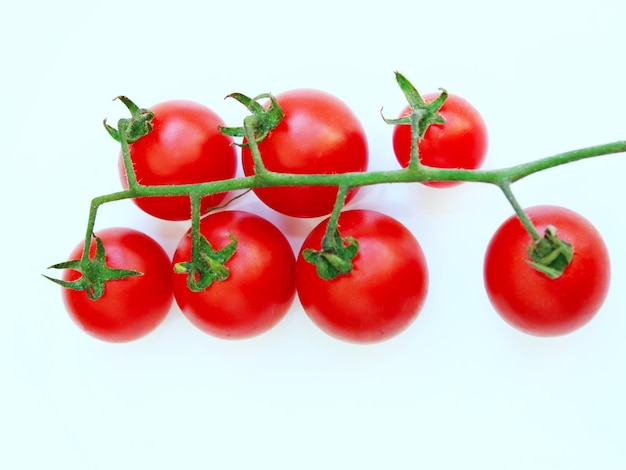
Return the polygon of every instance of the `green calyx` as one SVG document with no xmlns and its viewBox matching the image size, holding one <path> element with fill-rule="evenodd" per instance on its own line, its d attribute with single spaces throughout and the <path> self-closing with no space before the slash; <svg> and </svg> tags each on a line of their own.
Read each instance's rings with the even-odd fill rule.
<svg viewBox="0 0 626 470">
<path fill-rule="evenodd" d="M 50 277 L 43 275 L 48 279 L 60 285 L 65 288 L 81 291 L 85 291 L 91 300 L 96 300 L 104 295 L 105 287 L 106 282 L 142 275 L 143 273 L 131 270 L 111 268 L 106 265 L 106 255 L 104 245 L 101 239 L 93 235 L 96 243 L 96 251 L 92 260 L 86 255 L 80 259 L 59 263 L 51 266 L 47 269 L 69 269 L 80 272 L 82 275 L 79 279 L 72 281 L 67 281 Z M 85 251 L 89 252 L 89 247 L 85 247 Z"/>
<path fill-rule="evenodd" d="M 192 261 L 177 263 L 174 267 L 174 273 L 187 274 L 187 283 L 190 290 L 194 292 L 200 292 L 205 290 L 216 281 L 225 281 L 229 276 L 230 272 L 228 268 L 225 264 L 235 253 L 237 246 L 237 241 L 234 236 L 230 236 L 231 242 L 219 250 L 215 250 L 204 236 L 199 235 L 199 244 L 198 249 L 192 250 Z"/>
<path fill-rule="evenodd" d="M 353 267 L 352 261 L 358 253 L 359 245 L 356 239 L 350 237 L 342 238 L 337 229 L 335 229 L 330 237 L 322 242 L 322 250 L 305 249 L 302 254 L 304 259 L 308 262 L 316 266 L 316 270 L 321 279 L 328 280 L 332 280 L 339 276 L 347 274 L 351 272 Z"/>
<path fill-rule="evenodd" d="M 118 130 L 107 124 L 106 118 L 103 123 L 110 136 L 117 141 L 121 143 L 121 136 L 123 135 L 125 142 L 130 144 L 135 142 L 152 131 L 152 122 L 154 118 L 154 113 L 148 109 L 140 108 L 128 98 L 124 96 L 119 96 L 115 99 L 120 99 L 131 113 L 131 118 L 126 118 L 118 120 Z"/>
<path fill-rule="evenodd" d="M 244 125 L 239 127 L 231 127 L 219 126 L 219 129 L 222 134 L 232 137 L 244 137 L 249 138 L 252 134 L 256 143 L 260 143 L 270 132 L 278 126 L 284 115 L 282 109 L 274 96 L 268 93 L 259 95 L 253 98 L 247 96 L 240 93 L 231 93 L 226 98 L 232 98 L 244 105 L 253 114 L 244 119 Z M 265 107 L 258 102 L 263 99 L 270 99 L 269 107 Z M 248 144 L 237 144 L 244 146 Z"/>
<path fill-rule="evenodd" d="M 399 72 L 395 72 L 396 80 L 404 95 L 412 111 L 406 116 L 395 119 L 388 119 L 383 117 L 386 123 L 392 125 L 411 125 L 414 130 L 414 135 L 419 139 L 423 138 L 429 126 L 433 124 L 444 124 L 445 120 L 439 112 L 447 98 L 448 95 L 445 89 L 440 89 L 441 93 L 436 99 L 429 103 L 425 102 L 417 90 L 407 78 Z"/>
<path fill-rule="evenodd" d="M 551 279 L 555 279 L 561 276 L 567 267 L 572 262 L 574 251 L 573 246 L 557 237 L 555 227 L 548 225 L 542 238 L 533 242 L 528 249 L 528 255 L 530 259 L 526 261 L 536 269 L 547 276 Z"/>
</svg>

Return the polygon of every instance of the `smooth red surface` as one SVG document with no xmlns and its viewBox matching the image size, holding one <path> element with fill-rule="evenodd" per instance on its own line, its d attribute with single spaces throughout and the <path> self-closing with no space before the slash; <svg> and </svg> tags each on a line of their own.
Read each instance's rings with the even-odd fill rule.
<svg viewBox="0 0 626 470">
<path fill-rule="evenodd" d="M 342 213 L 339 220 L 339 231 L 343 237 L 354 237 L 359 242 L 359 250 L 353 261 L 353 269 L 349 274 L 340 276 L 332 280 L 324 280 L 319 277 L 314 266 L 302 257 L 302 250 L 309 248 L 319 250 L 326 226 L 326 221 L 319 224 L 309 235 L 304 242 L 297 261 L 297 291 L 304 310 L 314 323 L 331 336 L 353 343 L 373 343 L 390 339 L 403 331 L 415 320 L 424 303 L 428 288 L 428 275 L 426 259 L 418 242 L 409 230 L 396 220 L 384 214 L 367 210 L 349 210 Z"/>
<path fill-rule="evenodd" d="M 528 264 L 527 250 L 532 240 L 517 217 L 513 216 L 503 223 L 491 239 L 486 252 L 484 266 L 484 280 L 488 296 L 497 312 L 511 325 L 526 333 L 539 336 L 556 336 L 573 332 L 587 323 L 594 317 L 605 300 L 610 282 L 610 263 L 607 249 L 599 233 L 589 221 L 571 210 L 555 206 L 536 206 L 525 210 L 541 235 L 549 224 L 556 227 L 558 237 L 574 246 L 574 259 L 559 278 L 551 279 Z"/>
<path fill-rule="evenodd" d="M 251 213 L 240 211 L 222 211 L 210 215 L 201 220 L 200 231 L 216 251 L 231 243 L 231 235 L 237 239 L 236 253 L 224 264 L 229 270 L 229 277 L 223 281 L 215 281 L 203 292 L 193 292 L 187 287 L 187 274 L 172 274 L 175 299 L 186 317 L 200 330 L 217 337 L 229 339 L 242 339 L 256 336 L 272 328 L 285 316 L 295 297 L 295 255 L 285 236 L 269 221 Z M 191 260 L 191 238 L 188 232 L 180 241 L 173 257 L 173 264 Z"/>
</svg>

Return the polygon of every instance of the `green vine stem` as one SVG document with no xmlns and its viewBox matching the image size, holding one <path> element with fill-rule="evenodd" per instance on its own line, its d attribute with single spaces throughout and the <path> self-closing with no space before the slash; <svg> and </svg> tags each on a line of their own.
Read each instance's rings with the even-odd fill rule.
<svg viewBox="0 0 626 470">
<path fill-rule="evenodd" d="M 626 141 L 617 141 L 610 143 L 588 147 L 558 154 L 515 166 L 490 170 L 470 170 L 437 168 L 421 165 L 417 168 L 407 168 L 395 170 L 364 172 L 354 172 L 338 174 L 303 174 L 279 173 L 267 170 L 261 174 L 250 176 L 196 184 L 149 186 L 138 184 L 125 190 L 94 198 L 91 205 L 93 214 L 101 204 L 131 198 L 165 196 L 188 196 L 195 191 L 203 196 L 217 193 L 258 188 L 269 186 L 307 186 L 311 185 L 332 186 L 346 186 L 353 188 L 371 185 L 383 184 L 446 181 L 488 183 L 503 188 L 532 174 L 569 163 L 600 156 L 626 152 Z"/>
<path fill-rule="evenodd" d="M 200 218 L 201 220 L 200 210 L 202 195 L 196 191 L 190 192 L 191 214 L 191 226 L 192 248 L 191 252 L 192 254 L 192 262 L 196 262 L 200 254 L 201 249 Z"/>
<path fill-rule="evenodd" d="M 193 194 L 197 197 L 218 193 L 241 190 L 250 190 L 258 187 L 312 185 L 335 186 L 342 188 L 353 188 L 371 185 L 433 181 L 452 181 L 486 183 L 498 186 L 503 192 L 534 241 L 536 242 L 542 237 L 530 221 L 513 195 L 510 189 L 511 184 L 535 173 L 569 163 L 600 156 L 626 152 L 626 141 L 616 141 L 611 143 L 589 147 L 562 153 L 510 167 L 490 170 L 472 170 L 435 168 L 423 165 L 390 171 L 356 172 L 340 174 L 299 174 L 279 173 L 268 170 L 253 176 L 235 178 L 207 183 L 160 186 L 146 186 L 136 183 L 125 190 L 94 198 L 91 202 L 85 241 L 84 259 L 88 260 L 88 248 L 91 242 L 98 208 L 103 204 L 130 198 L 164 196 L 181 196 Z M 252 151 L 256 146 L 254 140 L 250 146 Z"/>
<path fill-rule="evenodd" d="M 336 201 L 332 212 L 327 224 L 326 231 L 322 241 L 322 248 L 328 248 L 333 246 L 333 233 L 338 230 L 339 217 L 345 203 L 346 198 L 349 191 L 350 187 L 345 184 L 339 185 Z"/>
<path fill-rule="evenodd" d="M 540 234 L 513 194 L 511 187 L 510 181 L 504 181 L 498 185 L 513 208 L 518 218 L 529 234 L 533 241 L 538 242 L 541 238 Z"/>
</svg>

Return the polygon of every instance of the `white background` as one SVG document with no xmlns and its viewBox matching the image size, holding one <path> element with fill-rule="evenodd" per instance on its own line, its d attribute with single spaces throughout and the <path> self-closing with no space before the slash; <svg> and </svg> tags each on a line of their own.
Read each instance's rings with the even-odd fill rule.
<svg viewBox="0 0 626 470">
<path fill-rule="evenodd" d="M 0 5 L 0 122 L 2 162 L 2 306 L 0 318 L 0 468 L 13 469 L 317 469 L 626 469 L 625 429 L 626 231 L 623 221 L 625 154 L 584 161 L 528 178 L 513 187 L 522 205 L 561 204 L 582 213 L 602 232 L 612 256 L 613 285 L 602 311 L 588 326 L 569 336 L 547 340 L 524 335 L 507 326 L 491 308 L 482 285 L 482 257 L 490 236 L 512 210 L 495 188 L 471 184 L 443 191 L 416 185 L 368 187 L 351 206 L 383 210 L 406 224 L 420 240 L 430 266 L 429 298 L 417 321 L 401 336 L 377 346 L 356 346 L 335 341 L 314 327 L 297 304 L 275 329 L 256 339 L 240 342 L 219 341 L 196 330 L 176 308 L 152 335 L 131 344 L 112 345 L 89 338 L 70 321 L 61 303 L 59 288 L 41 277 L 48 265 L 62 261 L 83 236 L 90 198 L 118 190 L 117 146 L 104 131 L 100 122 L 125 116 L 124 107 L 111 98 L 124 93 L 143 106 L 178 97 L 204 102 L 233 126 L 244 116 L 243 106 L 222 98 L 234 90 L 252 95 L 301 87 L 321 88 L 342 98 L 359 116 L 368 133 L 372 169 L 397 168 L 390 146 L 391 129 L 380 120 L 380 109 L 393 116 L 405 105 L 392 73 L 400 69 L 423 93 L 443 87 L 470 100 L 481 110 L 490 130 L 490 146 L 485 168 L 507 166 L 567 150 L 626 138 L 625 3 L 620 0 L 440 1 L 375 2 L 326 0 L 305 3 L 272 1 L 198 2 L 28 0 Z M 126 201 L 102 207 L 96 228 L 123 224 L 149 232 L 171 252 L 187 226 L 154 220 Z M 277 216 L 251 196 L 235 205 L 266 215 L 287 233 L 295 249 L 316 221 L 295 222 Z"/>
</svg>

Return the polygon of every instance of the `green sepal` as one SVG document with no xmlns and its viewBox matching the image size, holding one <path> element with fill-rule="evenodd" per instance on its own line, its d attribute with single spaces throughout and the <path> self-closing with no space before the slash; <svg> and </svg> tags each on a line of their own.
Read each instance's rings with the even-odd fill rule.
<svg viewBox="0 0 626 470">
<path fill-rule="evenodd" d="M 222 134 L 232 137 L 247 137 L 246 126 L 250 126 L 255 139 L 256 143 L 260 143 L 281 122 L 284 116 L 282 109 L 273 95 L 269 94 L 262 94 L 252 98 L 240 93 L 232 93 L 225 98 L 232 98 L 244 105 L 252 114 L 244 119 L 244 126 L 236 127 L 217 126 Z M 270 99 L 270 105 L 266 108 L 258 102 L 262 99 Z M 247 144 L 236 144 L 242 146 L 247 146 Z"/>
<path fill-rule="evenodd" d="M 121 140 L 120 135 L 117 129 L 113 127 L 108 124 L 106 119 L 103 119 L 103 124 L 105 128 L 111 137 L 118 142 Z"/>
<path fill-rule="evenodd" d="M 315 266 L 318 274 L 323 280 L 332 280 L 339 276 L 349 274 L 353 268 L 353 260 L 358 253 L 359 245 L 358 241 L 351 237 L 342 238 L 338 230 L 335 230 L 330 242 L 320 250 L 308 249 L 303 250 L 302 254 L 304 259 Z"/>
<path fill-rule="evenodd" d="M 230 98 L 234 99 L 245 106 L 250 112 L 256 115 L 259 114 L 263 114 L 266 110 L 257 100 L 264 98 L 268 98 L 272 95 L 266 94 L 260 95 L 254 98 L 251 98 L 241 93 L 235 92 L 235 93 L 228 94 L 226 98 Z"/>
<path fill-rule="evenodd" d="M 95 254 L 93 259 L 86 257 L 76 260 L 67 261 L 50 266 L 48 269 L 70 269 L 78 272 L 82 274 L 79 279 L 72 281 L 67 281 L 50 277 L 44 275 L 44 277 L 65 288 L 80 291 L 85 291 L 91 300 L 96 300 L 104 295 L 106 282 L 123 279 L 131 277 L 143 275 L 143 273 L 136 271 L 123 269 L 111 268 L 106 265 L 106 257 L 105 248 L 102 240 L 94 235 L 96 246 Z"/>
<path fill-rule="evenodd" d="M 245 135 L 245 131 L 243 127 L 229 127 L 218 125 L 218 129 L 223 135 L 231 137 L 244 137 Z"/>
<path fill-rule="evenodd" d="M 187 283 L 190 290 L 194 292 L 200 292 L 205 290 L 212 284 L 217 281 L 225 281 L 229 276 L 230 272 L 225 263 L 235 254 L 237 246 L 237 241 L 234 236 L 230 236 L 231 242 L 224 247 L 215 251 L 206 238 L 200 234 L 199 237 L 199 249 L 193 253 L 191 261 L 175 263 L 174 272 L 181 274 L 187 274 Z"/>
<path fill-rule="evenodd" d="M 528 250 L 528 255 L 530 259 L 526 261 L 536 269 L 547 276 L 551 279 L 555 279 L 561 276 L 567 267 L 572 262 L 574 254 L 573 246 L 567 242 L 557 237 L 556 230 L 554 226 L 548 226 L 545 231 L 544 236 L 539 240 L 532 243 Z"/>
<path fill-rule="evenodd" d="M 145 111 L 145 110 L 136 105 L 134 102 L 127 97 L 122 95 L 119 96 L 114 99 L 120 100 L 127 108 L 133 117 L 138 115 Z"/>
<path fill-rule="evenodd" d="M 396 71 L 395 73 L 396 81 L 399 86 L 403 92 L 411 108 L 424 108 L 426 104 L 418 91 L 406 77 L 401 73 Z"/>
</svg>

